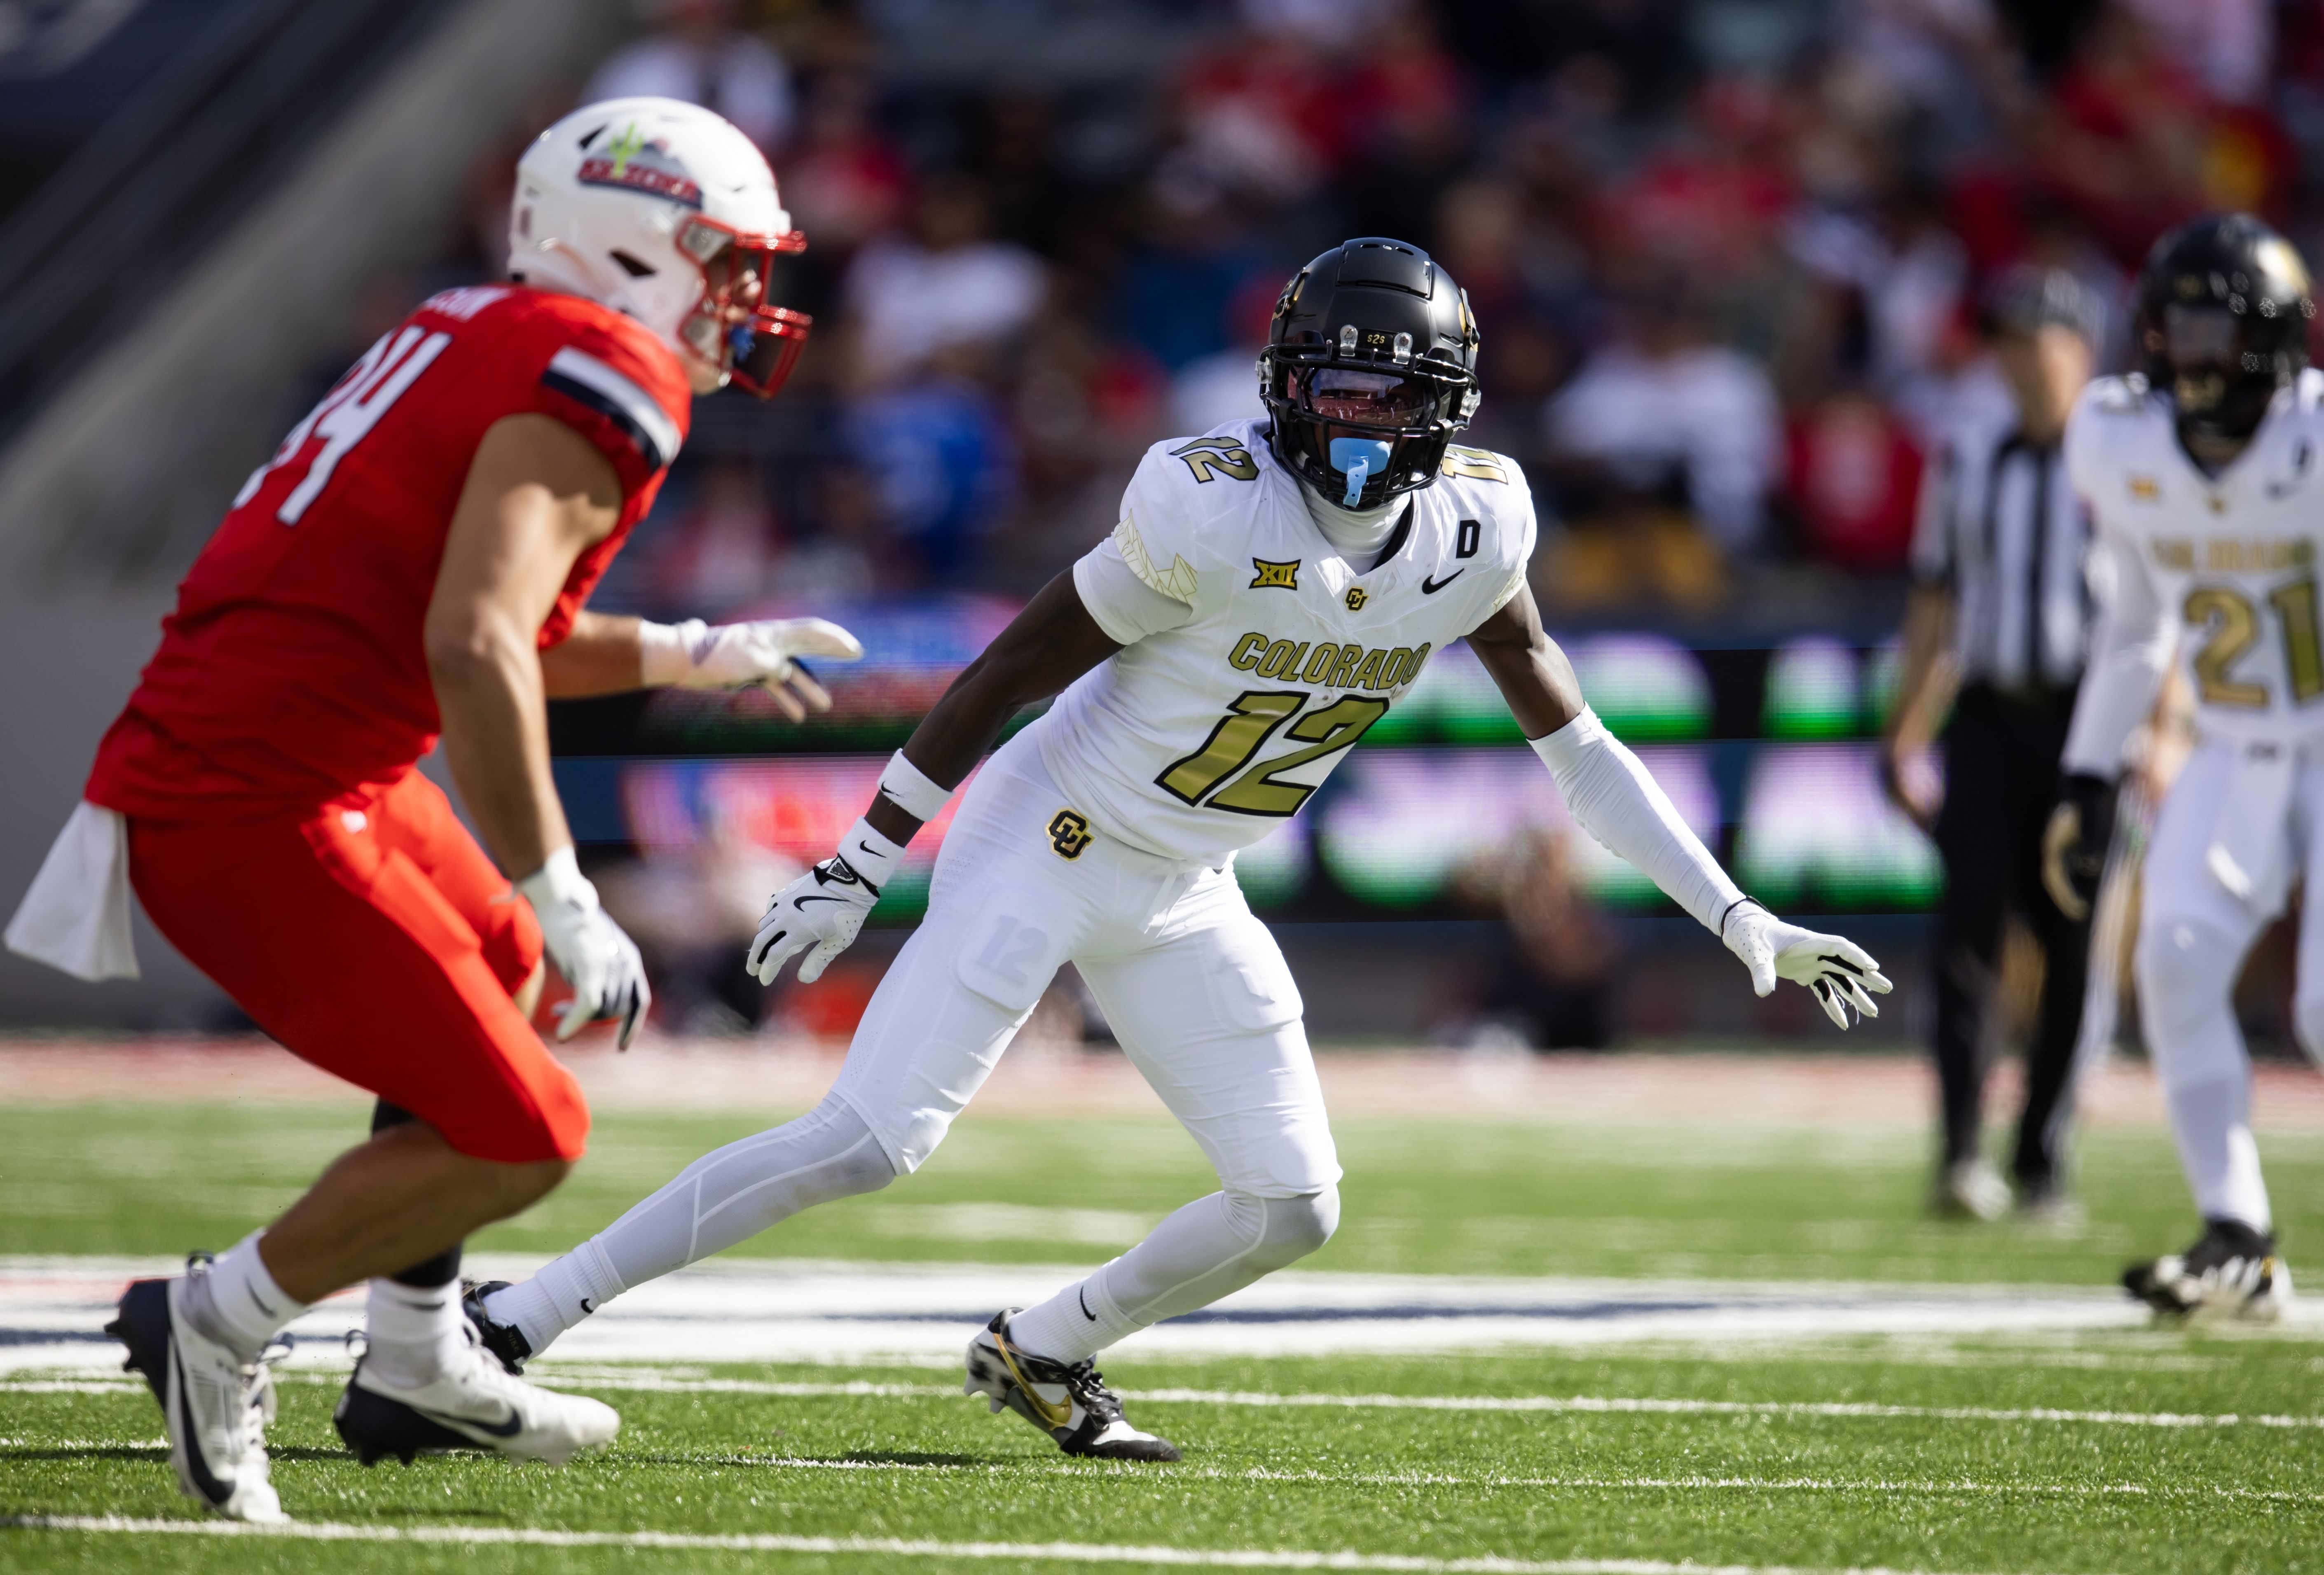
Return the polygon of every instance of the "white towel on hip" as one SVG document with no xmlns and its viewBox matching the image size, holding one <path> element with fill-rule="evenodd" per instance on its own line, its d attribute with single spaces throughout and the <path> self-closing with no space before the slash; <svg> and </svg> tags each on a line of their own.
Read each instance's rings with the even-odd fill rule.
<svg viewBox="0 0 2324 1575">
<path fill-rule="evenodd" d="M 2269 742 L 2251 742 L 2237 747 L 2229 768 L 2205 864 L 2227 891 L 2257 913 L 2273 913 L 2282 900 L 2289 876 L 2289 815 L 2300 757 L 2294 747 Z"/>
<path fill-rule="evenodd" d="M 121 814 L 84 801 L 78 804 L 58 836 L 4 935 L 9 950 L 88 981 L 141 976 L 134 949 L 126 820 Z"/>
</svg>

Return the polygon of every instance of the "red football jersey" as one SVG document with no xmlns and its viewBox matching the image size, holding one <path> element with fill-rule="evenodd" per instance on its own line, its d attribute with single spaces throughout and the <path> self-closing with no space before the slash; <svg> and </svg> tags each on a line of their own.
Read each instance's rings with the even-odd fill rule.
<svg viewBox="0 0 2324 1575">
<path fill-rule="evenodd" d="M 623 539 L 646 512 L 687 429 L 691 397 L 679 360 L 635 321 L 580 299 L 508 284 L 450 290 L 429 299 L 373 346 L 251 476 L 183 583 L 159 649 L 100 747 L 85 797 L 133 816 L 206 820 L 311 808 L 355 788 L 394 778 L 432 747 L 440 724 L 421 635 L 455 508 L 483 435 L 499 419 L 528 411 L 551 415 L 584 435 L 612 461 L 623 492 L 616 530 L 578 559 L 539 637 L 542 649 L 560 641 Z"/>
</svg>

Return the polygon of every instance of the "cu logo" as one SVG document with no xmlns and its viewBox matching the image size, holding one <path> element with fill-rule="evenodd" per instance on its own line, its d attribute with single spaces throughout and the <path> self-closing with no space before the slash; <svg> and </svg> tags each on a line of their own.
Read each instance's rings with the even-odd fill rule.
<svg viewBox="0 0 2324 1575">
<path fill-rule="evenodd" d="M 1053 849 L 1060 857 L 1069 861 L 1077 860 L 1091 843 L 1093 838 L 1086 818 L 1071 809 L 1060 809 L 1047 827 Z"/>
</svg>

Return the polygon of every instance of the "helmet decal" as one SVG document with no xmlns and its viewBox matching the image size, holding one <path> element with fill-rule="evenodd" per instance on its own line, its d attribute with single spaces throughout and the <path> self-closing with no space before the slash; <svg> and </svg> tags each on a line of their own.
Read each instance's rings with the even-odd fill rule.
<svg viewBox="0 0 2324 1575">
<path fill-rule="evenodd" d="M 670 200 L 697 211 L 703 205 L 702 189 L 673 155 L 665 140 L 646 139 L 632 122 L 602 149 L 586 154 L 576 177 L 584 185 L 623 188 Z"/>
</svg>

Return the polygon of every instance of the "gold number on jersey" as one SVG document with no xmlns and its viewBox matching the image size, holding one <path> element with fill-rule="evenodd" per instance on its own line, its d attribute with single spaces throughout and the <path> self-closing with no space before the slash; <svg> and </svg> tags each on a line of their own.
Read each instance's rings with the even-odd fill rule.
<svg viewBox="0 0 2324 1575">
<path fill-rule="evenodd" d="M 2263 685 L 2230 679 L 2227 670 L 2249 649 L 2257 638 L 2257 615 L 2250 601 L 2236 590 L 2220 587 L 2201 587 L 2190 592 L 2182 609 L 2187 623 L 2209 625 L 2209 636 L 2191 659 L 2200 699 L 2206 704 L 2241 708 L 2264 708 L 2268 693 Z"/>
<path fill-rule="evenodd" d="M 2238 590 L 2208 585 L 2190 591 L 2182 608 L 2187 623 L 2207 625 L 2209 633 L 2191 662 L 2200 699 L 2207 704 L 2246 709 L 2264 708 L 2269 702 L 2265 685 L 2230 678 L 2228 670 L 2259 639 L 2259 614 L 2250 600 Z M 2324 695 L 2324 619 L 2319 619 L 2317 581 L 2305 576 L 2269 591 L 2266 599 L 2281 624 L 2286 668 L 2294 704 L 2304 704 Z"/>
<path fill-rule="evenodd" d="M 1170 452 L 1184 460 L 1198 483 L 1207 484 L 1222 474 L 1234 480 L 1248 482 L 1258 479 L 1259 468 L 1247 448 L 1224 438 L 1196 439 Z"/>
<path fill-rule="evenodd" d="M 1304 692 L 1250 692 L 1235 698 L 1200 751 L 1171 764 L 1157 779 L 1158 785 L 1187 804 L 1196 804 L 1225 778 L 1247 763 L 1275 730 L 1302 707 L 1309 696 Z"/>
<path fill-rule="evenodd" d="M 1315 789 L 1314 786 L 1277 781 L 1278 774 L 1351 746 L 1390 708 L 1388 701 L 1349 696 L 1296 722 L 1284 736 L 1308 745 L 1253 766 L 1210 799 L 1210 806 L 1250 815 L 1281 817 L 1292 816 Z"/>
<path fill-rule="evenodd" d="M 2315 579 L 2304 576 L 2276 587 L 2267 598 L 2282 625 L 2287 668 L 2295 703 L 2303 704 L 2324 693 L 2324 639 L 2319 639 L 2318 589 Z"/>
</svg>

